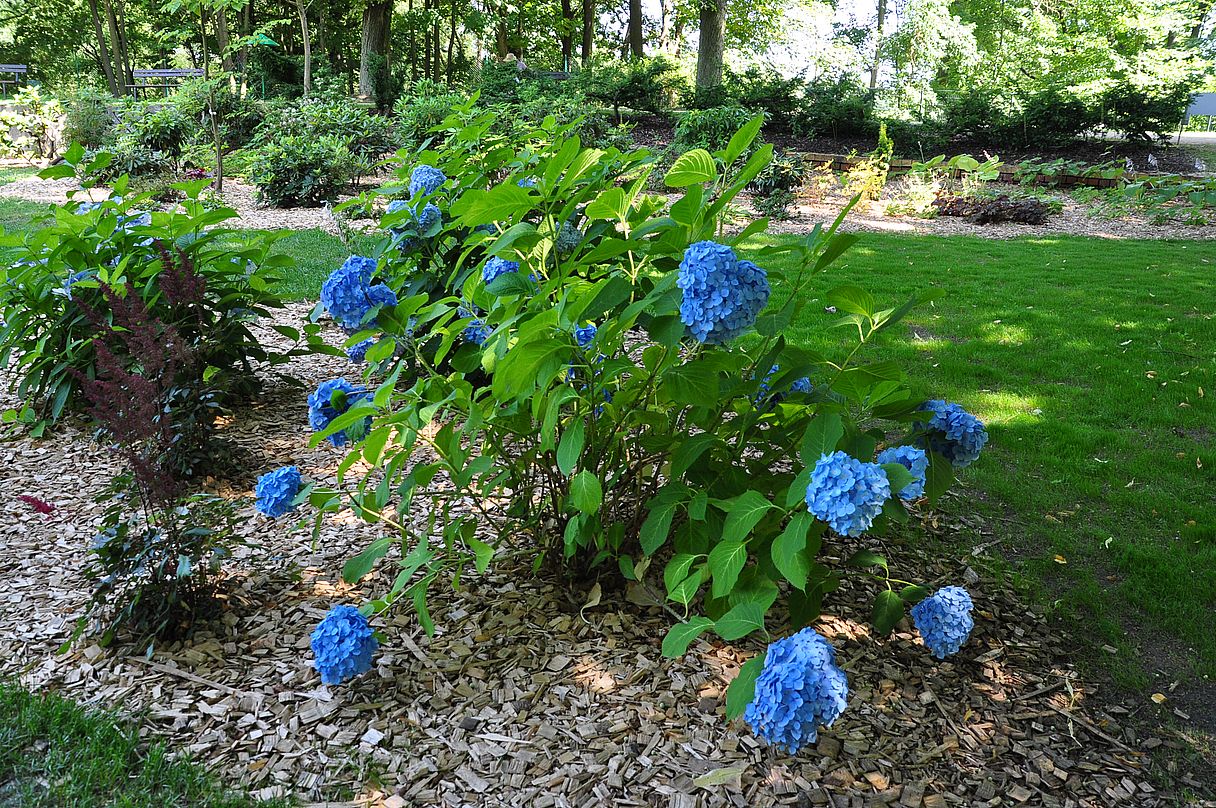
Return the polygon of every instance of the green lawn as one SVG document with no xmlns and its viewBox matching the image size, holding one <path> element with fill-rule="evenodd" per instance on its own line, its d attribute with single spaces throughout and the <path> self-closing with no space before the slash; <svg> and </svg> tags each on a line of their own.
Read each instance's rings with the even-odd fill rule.
<svg viewBox="0 0 1216 808">
<path fill-rule="evenodd" d="M 1216 427 L 1216 243 L 1045 238 L 1008 241 L 868 234 L 823 277 L 823 290 L 840 283 L 857 283 L 894 305 L 915 291 L 938 286 L 946 297 L 917 311 L 891 336 L 871 350 L 870 357 L 897 359 L 926 396 L 956 400 L 986 421 L 992 440 L 983 458 L 962 476 L 967 488 L 952 507 L 974 510 L 992 519 L 1006 556 L 1022 560 L 1031 580 L 1045 582 L 1044 594 L 1077 619 L 1085 637 L 1121 648 L 1114 668 L 1126 684 L 1144 684 L 1142 658 L 1167 667 L 1166 655 L 1198 675 L 1216 674 Z M 816 304 L 786 335 L 794 342 L 833 353 L 841 332 L 827 329 L 835 317 Z"/>
<path fill-rule="evenodd" d="M 141 743 L 136 728 L 104 713 L 91 713 L 71 702 L 53 695 L 35 696 L 18 687 L 0 684 L 0 808 L 58 808 L 62 806 L 122 806 L 126 808 L 163 808 L 168 805 L 195 808 L 241 808 L 287 806 L 286 802 L 261 802 L 226 791 L 212 774 L 189 761 L 171 759 L 163 743 Z"/>
</svg>

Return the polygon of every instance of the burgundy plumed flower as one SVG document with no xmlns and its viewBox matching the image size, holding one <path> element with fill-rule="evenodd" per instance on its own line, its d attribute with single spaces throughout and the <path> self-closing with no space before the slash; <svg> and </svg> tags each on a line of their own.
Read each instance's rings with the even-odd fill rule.
<svg viewBox="0 0 1216 808">
<path fill-rule="evenodd" d="M 52 514 L 55 510 L 55 506 L 40 499 L 34 496 L 26 494 L 18 495 L 19 500 L 33 508 L 37 512 L 41 514 Z"/>
</svg>

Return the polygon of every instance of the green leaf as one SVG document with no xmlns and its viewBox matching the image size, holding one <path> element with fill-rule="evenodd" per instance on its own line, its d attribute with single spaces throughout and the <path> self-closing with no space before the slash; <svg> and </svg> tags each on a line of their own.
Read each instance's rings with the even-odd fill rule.
<svg viewBox="0 0 1216 808">
<path fill-rule="evenodd" d="M 741 541 L 747 538 L 755 526 L 774 506 L 764 495 L 754 490 L 748 490 L 732 499 L 723 530 L 722 537 L 723 541 Z"/>
<path fill-rule="evenodd" d="M 469 537 L 466 541 L 473 551 L 475 558 L 475 565 L 478 573 L 482 573 L 486 572 L 495 552 L 492 546 L 473 537 Z"/>
<path fill-rule="evenodd" d="M 652 555 L 665 543 L 668 536 L 676 508 L 675 503 L 664 503 L 659 505 L 652 507 L 641 527 L 639 539 L 643 551 L 647 556 Z"/>
<path fill-rule="evenodd" d="M 713 579 L 712 591 L 713 597 L 723 597 L 729 594 L 738 579 L 747 559 L 747 546 L 742 540 L 723 540 L 716 544 L 709 554 L 708 559 L 709 568 Z"/>
<path fill-rule="evenodd" d="M 459 217 L 463 225 L 469 228 L 509 220 L 530 210 L 532 203 L 529 193 L 512 182 L 504 182 L 488 190 L 472 189 L 464 191 L 451 207 L 452 215 Z"/>
<path fill-rule="evenodd" d="M 624 189 L 617 187 L 613 187 L 601 192 L 593 201 L 588 204 L 585 210 L 585 215 L 590 219 L 601 219 L 610 220 L 627 218 L 628 204 Z"/>
<path fill-rule="evenodd" d="M 369 573 L 377 561 L 385 556 L 392 543 L 389 538 L 378 538 L 360 553 L 347 561 L 343 566 L 342 575 L 343 579 L 346 583 L 353 584 Z"/>
<path fill-rule="evenodd" d="M 686 606 L 693 600 L 705 578 L 705 571 L 703 567 L 694 567 L 688 576 L 669 589 L 668 599 Z"/>
<path fill-rule="evenodd" d="M 713 620 L 702 616 L 695 616 L 686 622 L 673 625 L 668 631 L 662 643 L 662 653 L 664 657 L 673 658 L 683 656 L 687 651 L 688 646 L 698 637 L 706 631 L 714 626 Z"/>
<path fill-rule="evenodd" d="M 710 405 L 717 402 L 720 388 L 718 372 L 708 363 L 700 362 L 691 362 L 669 368 L 663 375 L 662 388 L 665 395 L 675 403 L 696 406 Z"/>
<path fill-rule="evenodd" d="M 671 478 L 678 478 L 694 464 L 706 451 L 720 441 L 716 434 L 710 433 L 700 433 L 687 438 L 676 448 L 671 457 Z"/>
<path fill-rule="evenodd" d="M 764 608 L 762 604 L 752 601 L 747 601 L 737 605 L 715 622 L 714 626 L 716 631 L 724 640 L 729 641 L 737 640 L 755 631 L 763 629 L 764 625 Z"/>
<path fill-rule="evenodd" d="M 889 569 L 885 557 L 873 551 L 864 549 L 856 552 L 845 562 L 847 566 L 858 567 L 864 567 L 879 566 L 885 570 Z"/>
<path fill-rule="evenodd" d="M 899 492 L 915 481 L 915 479 L 910 471 L 901 462 L 882 464 L 882 469 L 886 472 L 890 486 L 892 496 L 897 496 Z"/>
<path fill-rule="evenodd" d="M 717 172 L 713 158 L 707 150 L 698 148 L 686 152 L 676 159 L 664 179 L 665 184 L 670 187 L 679 188 L 706 182 L 713 182 L 717 180 Z"/>
<path fill-rule="evenodd" d="M 808 531 L 814 522 L 814 517 L 806 511 L 801 511 L 792 517 L 784 530 L 774 541 L 771 547 L 771 556 L 773 563 L 789 583 L 801 591 L 805 589 L 810 569 L 810 563 L 806 553 Z"/>
<path fill-rule="evenodd" d="M 666 590 L 670 593 L 683 581 L 689 576 L 691 568 L 699 556 L 686 553 L 681 553 L 673 556 L 666 565 L 664 571 L 664 582 Z"/>
<path fill-rule="evenodd" d="M 816 416 L 808 426 L 802 438 L 800 450 L 800 458 L 805 466 L 813 469 L 822 455 L 832 453 L 841 439 L 844 435 L 844 428 L 839 413 L 832 412 Z"/>
<path fill-rule="evenodd" d="M 877 309 L 877 303 L 871 294 L 865 290 L 855 285 L 842 285 L 827 292 L 825 298 L 830 305 L 836 307 L 838 310 L 867 317 L 871 317 Z"/>
<path fill-rule="evenodd" d="M 755 696 L 755 685 L 764 665 L 764 654 L 752 658 L 741 666 L 739 673 L 729 684 L 726 695 L 726 716 L 728 720 L 737 718 L 742 715 Z"/>
<path fill-rule="evenodd" d="M 487 292 L 497 296 L 522 295 L 532 295 L 536 289 L 532 282 L 519 272 L 515 272 L 507 272 L 494 279 L 486 288 Z"/>
<path fill-rule="evenodd" d="M 732 136 L 721 156 L 724 163 L 729 166 L 742 156 L 755 140 L 764 122 L 764 113 L 758 113 Z"/>
<path fill-rule="evenodd" d="M 557 451 L 557 465 L 563 475 L 571 476 L 583 450 L 585 437 L 583 420 L 574 420 L 563 433 Z"/>
<path fill-rule="evenodd" d="M 872 623 L 877 632 L 884 635 L 889 633 L 904 616 L 904 604 L 899 595 L 890 590 L 884 590 L 876 597 L 872 617 Z"/>
<path fill-rule="evenodd" d="M 948 490 L 954 479 L 953 467 L 950 461 L 937 452 L 928 452 L 929 463 L 926 473 L 925 495 L 930 503 L 934 503 L 943 493 Z"/>
<path fill-rule="evenodd" d="M 926 598 L 931 594 L 931 590 L 927 587 L 919 585 L 909 585 L 904 587 L 900 592 L 900 598 L 905 604 L 910 606 L 918 603 Z"/>
<path fill-rule="evenodd" d="M 570 495 L 572 504 L 580 511 L 587 514 L 592 514 L 598 511 L 602 504 L 603 498 L 602 484 L 597 476 L 589 471 L 583 470 L 575 474 L 570 483 Z"/>
</svg>

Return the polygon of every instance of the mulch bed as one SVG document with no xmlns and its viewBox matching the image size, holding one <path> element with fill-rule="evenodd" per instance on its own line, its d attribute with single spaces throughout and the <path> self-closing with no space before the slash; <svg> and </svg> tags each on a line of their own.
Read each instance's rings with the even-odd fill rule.
<svg viewBox="0 0 1216 808">
<path fill-rule="evenodd" d="M 659 646 L 671 619 L 642 589 L 619 589 L 610 579 L 573 585 L 529 573 L 524 561 L 465 578 L 460 591 L 436 588 L 431 607 L 439 632 L 429 639 L 405 609 L 375 619 L 389 637 L 370 673 L 341 688 L 325 688 L 312 668 L 308 633 L 334 602 L 357 603 L 390 584 L 391 564 L 352 588 L 340 582 L 340 564 L 377 534 L 347 511 L 327 520 L 314 547 L 308 529 L 256 516 L 246 482 L 207 481 L 211 490 L 241 498 L 247 536 L 260 544 L 232 565 L 220 619 L 147 659 L 83 643 L 57 656 L 88 594 L 80 569 L 99 509 L 90 500 L 115 470 L 114 460 L 85 430 L 69 425 L 44 440 L 19 439 L 0 445 L 4 484 L 0 545 L 0 674 L 90 704 L 144 716 L 144 727 L 260 795 L 293 793 L 306 802 L 354 794 L 357 804 L 483 806 L 904 806 L 1163 806 L 1177 804 L 1149 774 L 1152 750 L 1178 745 L 1172 738 L 1142 733 L 1132 715 L 1144 705 L 1122 706 L 1105 687 L 1081 676 L 1069 661 L 1074 646 L 1007 586 L 975 571 L 976 558 L 928 558 L 908 544 L 867 543 L 886 553 L 896 567 L 929 582 L 968 584 L 977 605 L 976 630 L 962 652 L 944 663 L 933 659 L 906 623 L 886 639 L 873 636 L 865 622 L 874 590 L 853 577 L 834 596 L 817 628 L 832 641 L 850 680 L 850 709 L 810 748 L 795 756 L 779 753 L 721 714 L 725 686 L 762 644 L 699 640 L 681 660 L 662 659 Z M 225 423 L 223 437 L 241 448 L 252 475 L 291 461 L 313 480 L 332 485 L 340 453 L 326 445 L 309 450 L 303 391 L 278 386 Z M 307 385 L 353 370 L 341 359 L 307 356 L 291 368 Z M 989 528 L 927 515 L 928 532 L 977 534 L 982 548 L 995 541 Z M 55 513 L 41 516 L 16 499 L 28 493 L 55 504 Z M 287 315 L 299 319 L 309 307 L 296 305 Z"/>
</svg>

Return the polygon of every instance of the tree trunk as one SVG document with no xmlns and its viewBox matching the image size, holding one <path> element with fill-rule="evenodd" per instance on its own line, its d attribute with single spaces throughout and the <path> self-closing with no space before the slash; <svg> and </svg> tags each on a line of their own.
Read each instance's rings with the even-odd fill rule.
<svg viewBox="0 0 1216 808">
<path fill-rule="evenodd" d="M 129 86 L 133 84 L 133 79 L 127 57 L 123 32 L 119 25 L 114 5 L 110 0 L 105 0 L 106 17 L 114 62 L 114 70 L 116 82 L 122 94 L 127 94 Z"/>
<path fill-rule="evenodd" d="M 575 25 L 571 0 L 561 0 L 561 10 L 562 28 L 560 37 L 562 53 L 562 70 L 569 71 L 573 60 L 573 37 Z"/>
<path fill-rule="evenodd" d="M 417 20 L 413 17 L 414 5 L 414 0 L 408 0 L 409 28 L 409 44 L 410 76 L 412 82 L 416 82 L 418 78 L 417 26 Z"/>
<path fill-rule="evenodd" d="M 303 97 L 307 100 L 311 91 L 311 76 L 312 72 L 311 55 L 311 42 L 306 7 L 303 0 L 296 0 L 296 7 L 300 22 L 300 26 L 304 60 L 303 91 Z"/>
<path fill-rule="evenodd" d="M 887 7 L 887 0 L 878 0 L 877 7 L 877 17 L 875 33 L 874 58 L 870 74 L 869 89 L 872 91 L 876 89 L 878 78 L 880 63 L 880 55 L 883 38 L 883 32 Z"/>
<path fill-rule="evenodd" d="M 222 61 L 222 67 L 225 72 L 233 73 L 235 69 L 232 55 L 229 49 L 230 43 L 230 38 L 226 10 L 222 5 L 217 11 L 216 20 L 216 45 L 220 52 Z"/>
<path fill-rule="evenodd" d="M 583 19 L 581 53 L 583 63 L 588 65 L 593 55 L 596 13 L 595 0 L 582 0 L 582 15 Z"/>
<path fill-rule="evenodd" d="M 450 88 L 453 83 L 453 69 L 455 46 L 457 38 L 457 6 L 455 0 L 452 0 L 451 7 L 450 25 L 448 42 L 447 47 L 446 72 L 446 83 Z"/>
<path fill-rule="evenodd" d="M 362 21 L 358 94 L 363 99 L 375 99 L 378 86 L 382 90 L 385 86 L 388 71 L 387 50 L 390 29 L 392 5 L 391 0 L 370 3 L 364 9 Z"/>
<path fill-rule="evenodd" d="M 642 5 L 641 0 L 629 0 L 628 35 L 629 52 L 632 59 L 640 59 L 644 56 L 643 23 Z"/>
<path fill-rule="evenodd" d="M 702 0 L 700 8 L 700 27 L 696 71 L 696 90 L 704 90 L 718 87 L 722 81 L 724 57 L 726 10 L 726 0 Z"/>
<path fill-rule="evenodd" d="M 433 44 L 432 73 L 431 80 L 437 84 L 442 81 L 441 48 L 442 50 L 438 11 L 438 3 L 436 0 L 435 7 L 436 13 L 433 24 L 432 40 Z"/>
<path fill-rule="evenodd" d="M 98 59 L 105 75 L 108 89 L 113 96 L 123 95 L 125 88 L 118 87 L 115 77 L 114 68 L 110 51 L 102 26 L 96 0 L 89 0 L 89 6 L 94 28 L 95 37 L 98 43 L 99 51 Z"/>
</svg>

